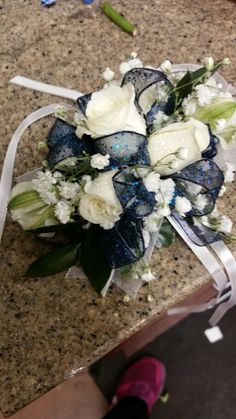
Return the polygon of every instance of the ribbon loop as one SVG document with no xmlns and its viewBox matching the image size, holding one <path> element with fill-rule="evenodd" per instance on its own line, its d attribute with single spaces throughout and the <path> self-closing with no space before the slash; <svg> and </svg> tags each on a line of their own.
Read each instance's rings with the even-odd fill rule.
<svg viewBox="0 0 236 419">
<path fill-rule="evenodd" d="M 129 131 L 122 131 L 116 133 L 99 138 L 94 140 L 95 151 L 104 154 L 108 153 L 110 156 L 110 165 L 108 168 L 109 171 L 112 168 L 118 168 L 122 166 L 143 165 L 150 165 L 150 159 L 147 148 L 147 138 L 143 135 L 135 132 Z"/>
</svg>

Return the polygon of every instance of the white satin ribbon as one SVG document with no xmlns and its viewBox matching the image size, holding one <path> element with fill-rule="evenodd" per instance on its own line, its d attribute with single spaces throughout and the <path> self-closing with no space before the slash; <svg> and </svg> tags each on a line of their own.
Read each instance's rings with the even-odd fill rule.
<svg viewBox="0 0 236 419">
<path fill-rule="evenodd" d="M 212 277 L 213 278 L 215 287 L 218 291 L 217 296 L 208 302 L 201 304 L 182 307 L 178 307 L 168 310 L 168 314 L 173 315 L 182 313 L 201 312 L 212 308 L 217 305 L 219 305 L 212 316 L 209 321 L 212 326 L 216 325 L 230 308 L 236 304 L 236 261 L 232 253 L 222 240 L 211 244 L 208 249 L 208 246 L 201 247 L 194 244 L 188 237 L 173 217 L 169 215 L 168 219 L 178 233 L 199 259 L 206 268 Z M 228 289 L 231 289 L 226 294 L 221 294 Z M 214 253 L 211 253 L 209 249 L 213 249 Z M 219 264 L 218 260 L 222 263 L 223 267 Z"/>
<path fill-rule="evenodd" d="M 206 247 L 199 247 L 192 242 L 173 217 L 169 216 L 169 221 L 182 238 L 191 249 L 206 268 L 212 277 L 215 285 L 218 291 L 218 295 L 207 303 L 194 306 L 173 308 L 167 312 L 173 314 L 191 312 L 198 312 L 203 311 L 221 303 L 209 321 L 213 325 L 219 321 L 229 308 L 236 304 L 236 262 L 234 256 L 223 242 L 219 242 L 213 243 L 210 247 L 214 254 Z M 52 104 L 44 107 L 34 112 L 24 119 L 14 134 L 9 145 L 4 162 L 0 184 L 0 242 L 6 218 L 8 201 L 10 196 L 15 158 L 18 145 L 22 135 L 29 126 L 36 121 L 44 117 L 54 113 L 59 104 Z M 19 76 L 15 76 L 10 82 L 35 90 L 74 100 L 83 94 L 74 90 L 64 88 L 39 82 Z M 214 76 L 218 82 L 222 83 L 226 90 L 230 91 L 234 95 L 236 91 L 234 87 L 228 85 L 222 77 L 218 74 Z M 193 65 L 182 64 L 174 66 L 174 71 L 186 71 L 186 68 L 193 69 Z M 103 290 L 103 295 L 106 294 L 108 288 L 113 279 L 114 271 L 112 273 L 106 285 Z M 223 290 L 231 289 L 226 294 L 222 295 Z M 218 260 L 218 259 L 222 262 L 223 269 Z M 225 302 L 228 297 L 230 299 Z"/>
</svg>

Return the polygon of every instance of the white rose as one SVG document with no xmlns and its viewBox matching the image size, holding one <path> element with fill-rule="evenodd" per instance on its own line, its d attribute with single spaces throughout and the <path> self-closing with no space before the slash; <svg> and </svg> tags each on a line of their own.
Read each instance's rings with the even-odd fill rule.
<svg viewBox="0 0 236 419">
<path fill-rule="evenodd" d="M 133 85 L 130 83 L 122 87 L 113 85 L 92 94 L 91 99 L 88 103 L 86 110 L 86 125 L 88 130 L 93 138 L 97 138 L 103 136 L 111 134 L 115 132 L 127 130 L 128 131 L 133 131 L 145 135 L 146 133 L 146 127 L 144 118 L 139 114 L 134 103 L 135 94 Z"/>
<path fill-rule="evenodd" d="M 180 122 L 169 125 L 154 133 L 149 137 L 148 144 L 148 149 L 152 166 L 156 165 L 155 170 L 162 175 L 168 175 L 177 172 L 190 164 L 202 158 L 200 153 L 208 147 L 210 139 L 208 128 L 204 123 L 194 119 L 192 119 L 187 122 Z M 182 147 L 186 148 L 186 159 L 184 160 L 178 157 L 178 150 Z"/>
<path fill-rule="evenodd" d="M 112 228 L 115 222 L 119 220 L 120 216 L 123 211 L 120 203 L 116 195 L 112 180 L 113 177 L 117 171 L 113 170 L 100 174 L 94 181 L 88 182 L 85 186 L 85 193 L 82 197 L 80 201 L 79 210 L 80 215 L 86 220 L 90 222 L 95 224 L 99 224 L 105 228 Z"/>
</svg>

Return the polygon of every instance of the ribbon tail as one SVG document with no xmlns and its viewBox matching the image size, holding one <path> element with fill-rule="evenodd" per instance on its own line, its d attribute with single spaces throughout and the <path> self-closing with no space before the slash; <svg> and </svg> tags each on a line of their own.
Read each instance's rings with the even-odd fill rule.
<svg viewBox="0 0 236 419">
<path fill-rule="evenodd" d="M 231 287 L 231 291 L 221 297 L 218 301 L 218 303 L 221 303 L 217 308 L 211 317 L 209 321 L 212 326 L 218 323 L 229 309 L 236 305 L 236 261 L 233 255 L 229 249 L 224 242 L 220 241 L 220 242 L 211 243 L 211 247 L 222 263 L 228 276 L 229 281 L 227 289 Z M 223 302 L 226 298 L 229 297 L 227 301 Z"/>
<path fill-rule="evenodd" d="M 168 314 L 172 315 L 175 314 L 197 312 L 201 312 L 211 308 L 218 303 L 223 291 L 227 288 L 228 278 L 224 271 L 216 258 L 210 251 L 206 246 L 201 247 L 192 242 L 173 216 L 169 216 L 168 219 L 177 232 L 190 248 L 209 272 L 215 282 L 215 286 L 218 291 L 218 295 L 206 303 L 193 306 L 183 307 L 178 307 L 168 310 Z M 216 247 L 216 243 L 211 245 Z M 236 267 L 236 261 L 235 264 Z"/>
<path fill-rule="evenodd" d="M 16 76 L 10 80 L 10 84 L 11 83 L 24 87 L 42 92 L 60 97 L 70 99 L 75 101 L 83 94 L 79 92 L 74 90 L 61 87 L 36 81 L 25 77 L 20 76 Z"/>
<path fill-rule="evenodd" d="M 9 144 L 5 158 L 3 166 L 1 178 L 0 183 L 0 243 L 4 227 L 6 217 L 7 213 L 7 208 L 11 190 L 13 174 L 15 159 L 18 145 L 21 138 L 24 132 L 31 124 L 44 117 L 54 114 L 56 109 L 59 104 L 53 104 L 43 107 L 32 113 L 23 120 L 15 132 Z"/>
</svg>

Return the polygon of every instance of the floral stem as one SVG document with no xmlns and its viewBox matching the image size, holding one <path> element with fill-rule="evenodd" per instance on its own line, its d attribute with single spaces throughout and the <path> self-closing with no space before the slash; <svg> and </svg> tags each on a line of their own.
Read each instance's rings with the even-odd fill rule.
<svg viewBox="0 0 236 419">
<path fill-rule="evenodd" d="M 122 29 L 128 33 L 129 33 L 134 36 L 137 34 L 137 30 L 136 25 L 133 24 L 126 19 L 117 12 L 108 2 L 104 2 L 102 5 L 102 9 L 105 15 L 110 19 Z"/>
</svg>

